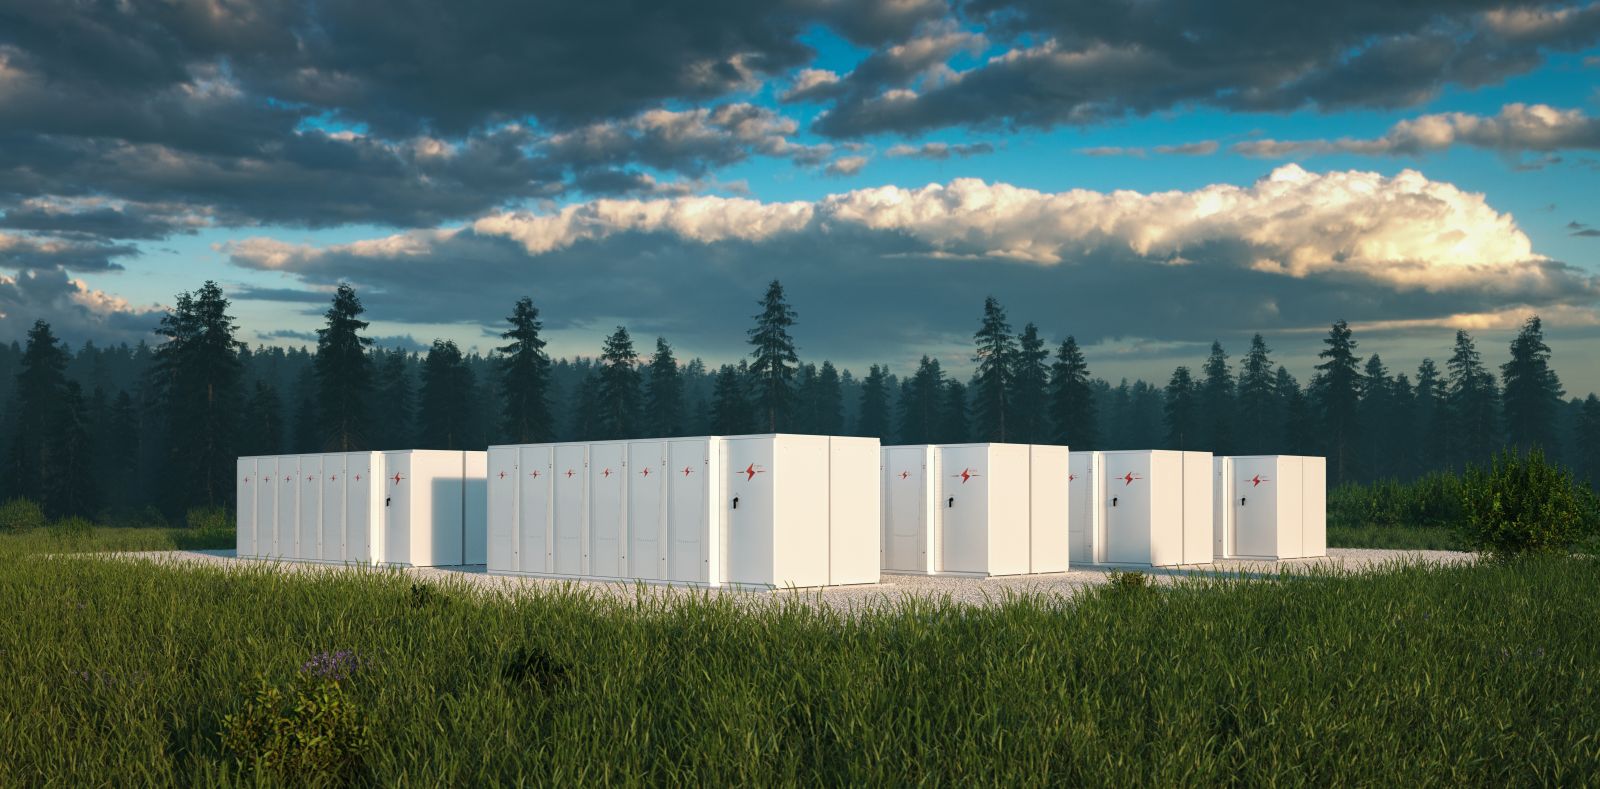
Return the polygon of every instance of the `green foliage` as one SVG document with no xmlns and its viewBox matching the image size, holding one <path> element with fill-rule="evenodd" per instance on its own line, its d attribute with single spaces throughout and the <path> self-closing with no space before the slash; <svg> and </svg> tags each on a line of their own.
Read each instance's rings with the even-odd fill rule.
<svg viewBox="0 0 1600 789">
<path fill-rule="evenodd" d="M 196 530 L 231 530 L 235 528 L 233 513 L 229 509 L 221 507 L 198 507 L 189 509 L 186 515 L 186 524 L 188 528 Z"/>
<path fill-rule="evenodd" d="M 0 532 L 9 533 L 18 533 L 43 528 L 48 522 L 41 507 L 31 500 L 24 498 L 14 498 L 0 505 Z"/>
<path fill-rule="evenodd" d="M 552 695 L 569 681 L 571 668 L 541 647 L 523 648 L 516 649 L 507 660 L 501 672 L 502 678 L 510 685 L 546 696 Z"/>
<path fill-rule="evenodd" d="M 555 431 L 549 405 L 551 392 L 550 373 L 550 360 L 545 350 L 546 342 L 541 336 L 543 325 L 530 297 L 517 300 L 512 315 L 507 318 L 511 328 L 499 335 L 509 343 L 496 349 L 500 355 L 500 384 L 505 398 L 501 414 L 501 428 L 505 440 L 515 443 L 536 443 L 551 441 Z"/>
<path fill-rule="evenodd" d="M 1392 479 L 1363 484 L 1351 483 L 1340 485 L 1329 491 L 1327 503 L 1327 522 L 1330 533 L 1337 528 L 1391 528 L 1454 529 L 1462 520 L 1461 478 L 1453 474 L 1435 472 L 1409 482 L 1400 482 Z"/>
<path fill-rule="evenodd" d="M 1593 494 L 1577 485 L 1568 471 L 1547 461 L 1542 451 L 1536 449 L 1525 455 L 1503 450 L 1488 468 L 1475 466 L 1469 468 L 1462 483 L 1463 517 L 1460 526 L 1462 537 L 1469 547 L 1502 558 L 1531 553 L 1566 553 L 1583 539 L 1594 534 L 1600 517 Z"/>
<path fill-rule="evenodd" d="M 80 516 L 71 516 L 57 520 L 50 525 L 50 534 L 57 539 L 80 539 L 90 536 L 93 532 L 95 527 L 92 521 Z"/>
<path fill-rule="evenodd" d="M 348 785 L 365 773 L 364 758 L 372 743 L 371 731 L 360 710 L 339 680 L 302 671 L 286 690 L 258 677 L 241 710 L 223 718 L 222 746 L 248 770 L 302 785 Z"/>
<path fill-rule="evenodd" d="M 1153 589 L 1149 576 L 1139 571 L 1112 570 L 1107 577 L 1107 588 L 1116 594 L 1138 594 Z"/>
</svg>

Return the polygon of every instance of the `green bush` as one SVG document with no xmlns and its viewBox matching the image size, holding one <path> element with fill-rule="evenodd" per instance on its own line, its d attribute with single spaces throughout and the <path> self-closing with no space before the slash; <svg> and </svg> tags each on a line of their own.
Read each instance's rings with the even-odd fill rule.
<svg viewBox="0 0 1600 789">
<path fill-rule="evenodd" d="M 1524 456 L 1503 450 L 1488 468 L 1470 467 L 1462 482 L 1463 517 L 1459 530 L 1468 547 L 1501 558 L 1530 553 L 1561 553 L 1570 551 L 1579 541 L 1594 533 L 1597 519 L 1593 495 L 1578 486 L 1569 471 L 1547 461 L 1542 451 L 1535 450 Z"/>
<path fill-rule="evenodd" d="M 1410 482 L 1382 480 L 1364 484 L 1348 483 L 1339 486 L 1329 492 L 1327 504 L 1327 521 L 1329 529 L 1406 528 L 1454 528 L 1462 518 L 1460 478 L 1450 473 L 1434 472 Z"/>
<path fill-rule="evenodd" d="M 93 533 L 95 526 L 93 522 L 80 516 L 70 516 L 58 520 L 50 526 L 50 531 L 53 536 L 63 539 L 76 539 L 86 537 Z"/>
<path fill-rule="evenodd" d="M 1117 594 L 1136 594 L 1144 592 L 1152 587 L 1149 577 L 1145 573 L 1138 571 L 1113 570 L 1107 575 L 1108 589 Z"/>
<path fill-rule="evenodd" d="M 17 498 L 0 505 L 0 531 L 18 533 L 43 528 L 48 522 L 39 505 L 25 498 Z"/>
<path fill-rule="evenodd" d="M 196 507 L 188 510 L 186 517 L 186 524 L 188 528 L 196 530 L 211 531 L 231 530 L 235 528 L 232 513 L 225 507 Z"/>
<path fill-rule="evenodd" d="M 247 769 L 298 785 L 348 785 L 364 773 L 364 757 L 371 744 L 370 729 L 338 677 L 322 672 L 302 671 L 286 691 L 259 677 L 241 711 L 223 719 L 222 744 Z"/>
<path fill-rule="evenodd" d="M 119 528 L 170 528 L 171 524 L 163 514 L 154 505 L 136 509 L 130 507 L 104 510 L 97 517 L 98 522 L 108 527 Z"/>
</svg>

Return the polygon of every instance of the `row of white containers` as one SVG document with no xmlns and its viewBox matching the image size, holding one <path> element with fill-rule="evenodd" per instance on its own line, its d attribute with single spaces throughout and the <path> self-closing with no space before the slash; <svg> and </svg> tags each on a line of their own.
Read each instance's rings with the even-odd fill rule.
<svg viewBox="0 0 1600 789">
<path fill-rule="evenodd" d="M 237 556 L 337 563 L 447 566 L 485 563 L 485 452 L 408 450 L 400 451 L 242 457 L 238 459 L 237 498 Z"/>
<path fill-rule="evenodd" d="M 495 446 L 488 451 L 488 572 L 570 578 L 633 579 L 717 586 L 806 587 L 870 583 L 879 581 L 879 446 L 876 439 L 801 435 L 744 436 Z"/>
</svg>

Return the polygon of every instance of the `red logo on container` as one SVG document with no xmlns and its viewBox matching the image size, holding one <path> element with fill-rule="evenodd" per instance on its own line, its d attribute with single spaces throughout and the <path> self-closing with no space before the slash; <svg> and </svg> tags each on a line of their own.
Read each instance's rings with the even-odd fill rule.
<svg viewBox="0 0 1600 789">
<path fill-rule="evenodd" d="M 505 471 L 500 471 L 498 475 L 500 479 L 504 480 L 507 475 Z"/>
<path fill-rule="evenodd" d="M 531 477 L 536 479 L 540 476 L 540 472 L 537 470 L 533 470 L 530 474 Z"/>
<path fill-rule="evenodd" d="M 686 466 L 682 472 L 686 477 L 692 474 L 692 467 Z"/>
<path fill-rule="evenodd" d="M 906 480 L 909 476 L 909 472 L 904 470 L 899 475 L 902 480 Z"/>
<path fill-rule="evenodd" d="M 1122 478 L 1125 482 L 1125 486 L 1131 485 L 1131 482 L 1144 479 L 1143 477 L 1128 471 Z"/>
<path fill-rule="evenodd" d="M 612 474 L 612 470 L 609 467 L 604 469 L 603 476 L 608 478 Z"/>
<path fill-rule="evenodd" d="M 361 477 L 359 474 L 354 477 L 354 480 L 358 482 L 361 481 Z"/>
<path fill-rule="evenodd" d="M 1069 472 L 1069 483 L 1073 481 L 1077 478 L 1075 474 Z"/>
<path fill-rule="evenodd" d="M 739 473 L 744 473 L 747 478 L 747 482 L 753 479 L 754 476 L 761 473 L 765 473 L 766 469 L 755 466 L 752 462 L 745 470 Z"/>
<path fill-rule="evenodd" d="M 330 482 L 336 482 L 337 480 L 337 475 L 335 474 L 336 475 L 331 475 L 329 479 Z"/>
<path fill-rule="evenodd" d="M 575 472 L 571 469 L 569 469 L 565 472 L 565 476 L 569 478 L 573 477 Z"/>
<path fill-rule="evenodd" d="M 650 473 L 649 467 L 645 467 L 641 472 L 641 476 L 648 477 Z"/>
<path fill-rule="evenodd" d="M 1258 474 L 1253 477 L 1245 481 L 1251 482 L 1253 487 L 1258 487 L 1261 483 L 1272 481 L 1268 478 L 1263 478 Z"/>
<path fill-rule="evenodd" d="M 246 476 L 243 481 L 247 485 L 250 481 L 250 477 Z"/>
<path fill-rule="evenodd" d="M 970 467 L 962 469 L 964 470 L 959 474 L 952 475 L 952 478 L 958 478 L 962 480 L 962 484 L 966 484 L 971 478 L 981 477 L 981 474 L 971 471 Z"/>
<path fill-rule="evenodd" d="M 397 487 L 404 478 L 398 471 L 393 478 L 391 478 L 394 482 Z"/>
</svg>

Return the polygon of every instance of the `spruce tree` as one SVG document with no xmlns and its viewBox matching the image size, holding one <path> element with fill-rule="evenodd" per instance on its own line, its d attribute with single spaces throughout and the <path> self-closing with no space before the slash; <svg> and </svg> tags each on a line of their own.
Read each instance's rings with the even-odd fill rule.
<svg viewBox="0 0 1600 789">
<path fill-rule="evenodd" d="M 771 433 L 787 430 L 794 397 L 792 382 L 798 360 L 795 344 L 788 331 L 796 322 L 796 313 L 786 302 L 782 285 L 778 280 L 772 280 L 761 302 L 762 312 L 755 317 L 756 326 L 749 331 L 749 342 L 754 348 L 749 373 L 752 377 L 753 403 L 761 429 Z"/>
<path fill-rule="evenodd" d="M 647 401 L 645 420 L 648 434 L 657 437 L 681 436 L 685 434 L 683 397 L 683 378 L 671 348 L 664 338 L 658 337 L 655 351 L 648 366 L 649 371 Z"/>
<path fill-rule="evenodd" d="M 1315 366 L 1318 372 L 1311 382 L 1311 398 L 1328 457 L 1328 485 L 1332 487 L 1353 477 L 1360 436 L 1359 408 L 1362 379 L 1355 350 L 1357 345 L 1345 320 L 1335 322 L 1323 344 L 1327 346 L 1318 356 L 1326 361 Z"/>
<path fill-rule="evenodd" d="M 1012 371 L 1013 387 L 1013 413 L 1012 440 L 1021 443 L 1042 443 L 1048 440 L 1051 434 L 1049 415 L 1049 349 L 1032 322 L 1026 324 L 1018 338 L 1018 347 Z"/>
<path fill-rule="evenodd" d="M 372 391 L 372 378 L 367 348 L 374 341 L 358 334 L 370 325 L 359 318 L 364 309 L 351 286 L 342 282 L 337 288 L 331 305 L 325 314 L 326 326 L 317 330 L 318 341 L 314 365 L 318 381 L 320 429 L 323 447 L 330 451 L 347 452 L 369 449 L 368 406 Z"/>
<path fill-rule="evenodd" d="M 382 360 L 376 370 L 376 389 L 382 406 L 381 415 L 375 422 L 373 431 L 375 449 L 403 449 L 415 446 L 416 394 L 412 378 L 413 360 L 411 354 L 400 348 L 380 352 Z"/>
<path fill-rule="evenodd" d="M 1259 332 L 1252 337 L 1250 348 L 1241 361 L 1238 384 L 1238 418 L 1236 434 L 1236 448 L 1246 454 L 1275 454 L 1277 448 L 1282 446 L 1283 405 L 1278 393 L 1270 351 Z"/>
<path fill-rule="evenodd" d="M 605 341 L 600 358 L 598 418 L 597 428 L 601 439 L 614 440 L 638 437 L 643 398 L 638 362 L 639 358 L 626 327 L 619 326 Z"/>
<path fill-rule="evenodd" d="M 1418 450 L 1413 466 L 1412 474 L 1448 467 L 1450 462 L 1448 440 L 1449 420 L 1448 387 L 1442 378 L 1434 361 L 1425 357 L 1418 366 L 1415 393 L 1414 423 Z"/>
<path fill-rule="evenodd" d="M 293 452 L 299 454 L 319 452 L 321 447 L 319 418 L 316 400 L 316 382 L 314 372 L 311 367 L 304 367 L 297 377 L 295 389 L 298 397 L 295 414 L 294 429 Z"/>
<path fill-rule="evenodd" d="M 1216 454 L 1225 455 L 1235 454 L 1233 431 L 1233 417 L 1236 406 L 1235 398 L 1234 377 L 1228 362 L 1228 356 L 1220 342 L 1214 340 L 1208 357 L 1202 369 L 1203 378 L 1200 385 L 1199 404 L 1201 416 L 1198 423 L 1204 438 L 1200 446 Z"/>
<path fill-rule="evenodd" d="M 795 395 L 790 416 L 788 432 L 803 434 L 814 434 L 815 415 L 813 411 L 813 405 L 816 394 L 818 371 L 814 364 L 802 363 L 796 369 L 793 390 Z"/>
<path fill-rule="evenodd" d="M 49 324 L 39 319 L 27 333 L 26 346 L 20 354 L 15 392 L 10 409 L 13 415 L 7 473 L 4 480 L 6 496 L 30 499 L 37 503 L 43 501 L 47 476 L 57 472 L 50 467 L 47 448 L 56 438 L 47 430 L 55 421 L 55 413 L 65 394 L 68 353 L 54 335 Z"/>
<path fill-rule="evenodd" d="M 1090 382 L 1088 364 L 1074 337 L 1069 335 L 1057 350 L 1056 360 L 1052 366 L 1051 389 L 1052 420 L 1055 428 L 1054 441 L 1077 450 L 1091 450 L 1099 447 L 1096 408 Z"/>
<path fill-rule="evenodd" d="M 1388 432 L 1392 456 L 1388 461 L 1398 477 L 1405 479 L 1416 477 L 1419 435 L 1416 418 L 1417 410 L 1415 390 L 1408 376 L 1402 372 L 1393 377 L 1390 382 L 1392 402 Z"/>
<path fill-rule="evenodd" d="M 482 447 L 472 440 L 474 377 L 457 345 L 452 340 L 435 339 L 423 363 L 421 378 L 419 412 L 419 448 L 446 450 L 476 449 Z"/>
<path fill-rule="evenodd" d="M 1111 403 L 1111 412 L 1107 418 L 1109 428 L 1100 443 L 1101 447 L 1111 447 L 1130 448 L 1140 446 L 1154 446 L 1153 444 L 1147 445 L 1134 439 L 1135 432 L 1134 417 L 1134 399 L 1132 387 L 1127 378 L 1122 378 L 1116 388 L 1112 390 Z"/>
<path fill-rule="evenodd" d="M 45 448 L 47 474 L 43 482 L 43 508 L 53 517 L 94 515 L 100 503 L 88 412 L 79 383 L 69 381 L 64 388 L 61 401 L 56 404 L 48 430 L 50 441 Z"/>
<path fill-rule="evenodd" d="M 106 503 L 115 509 L 125 510 L 133 507 L 136 501 L 144 501 L 144 493 L 138 480 L 125 472 L 129 462 L 137 463 L 142 456 L 140 441 L 140 427 L 142 420 L 134 400 L 127 390 L 120 390 L 109 406 L 108 415 L 98 433 L 103 444 L 101 473 L 105 480 L 104 492 Z"/>
<path fill-rule="evenodd" d="M 839 372 L 831 362 L 824 361 L 817 373 L 810 408 L 813 421 L 812 430 L 821 435 L 840 435 L 843 431 L 843 399 L 841 378 Z"/>
<path fill-rule="evenodd" d="M 1395 445 L 1392 431 L 1396 426 L 1393 422 L 1395 408 L 1394 395 L 1388 371 L 1377 353 L 1368 358 L 1364 368 L 1359 417 L 1365 429 L 1361 437 L 1360 472 L 1356 477 L 1367 479 L 1386 479 L 1398 477 L 1399 470 L 1393 465 Z"/>
<path fill-rule="evenodd" d="M 1593 490 L 1600 492 L 1600 398 L 1591 392 L 1582 402 L 1576 424 L 1574 444 L 1579 453 L 1576 464 Z"/>
<path fill-rule="evenodd" d="M 874 364 L 870 366 L 868 375 L 863 379 L 856 434 L 861 436 L 876 437 L 882 440 L 887 440 L 890 434 L 890 414 L 889 393 L 886 367 Z"/>
<path fill-rule="evenodd" d="M 975 438 L 982 441 L 1007 442 L 1015 432 L 1011 424 L 1013 407 L 1015 358 L 1018 350 L 1003 308 L 993 296 L 986 298 L 982 323 L 975 336 L 977 368 L 972 387 Z"/>
<path fill-rule="evenodd" d="M 1549 364 L 1551 351 L 1544 341 L 1541 318 L 1534 316 L 1525 321 L 1510 347 L 1510 360 L 1501 366 L 1503 386 L 1503 412 L 1507 443 L 1520 451 L 1541 448 L 1548 455 L 1554 455 L 1561 449 L 1557 439 L 1556 420 L 1565 393 L 1556 374 Z"/>
<path fill-rule="evenodd" d="M 159 390 L 167 428 L 165 481 L 169 514 L 178 514 L 195 505 L 223 506 L 232 502 L 236 489 L 234 483 L 237 458 L 238 414 L 242 399 L 240 351 L 245 345 L 235 339 L 236 324 L 227 312 L 230 305 L 217 283 L 208 281 L 196 292 L 179 294 L 174 309 L 162 318 L 156 332 L 167 339 L 155 352 L 153 374 Z"/>
<path fill-rule="evenodd" d="M 945 381 L 941 422 L 937 438 L 940 443 L 967 443 L 970 439 L 970 424 L 968 414 L 967 388 L 958 378 L 950 377 Z"/>
<path fill-rule="evenodd" d="M 509 343 L 496 349 L 501 355 L 499 377 L 503 398 L 500 429 L 500 439 L 514 443 L 545 443 L 554 439 L 555 427 L 550 408 L 551 389 L 550 360 L 545 351 L 546 341 L 541 337 L 542 323 L 530 298 L 523 297 L 516 302 L 512 315 L 507 318 L 511 328 L 499 335 Z"/>
<path fill-rule="evenodd" d="M 589 372 L 582 377 L 579 384 L 574 390 L 574 402 L 571 409 L 572 421 L 570 440 L 579 441 L 595 440 L 601 435 L 600 418 L 600 378 L 598 372 Z"/>
<path fill-rule="evenodd" d="M 1164 419 L 1167 430 L 1166 442 L 1167 448 L 1181 450 L 1189 449 L 1196 436 L 1198 413 L 1198 389 L 1187 366 L 1178 366 L 1166 386 Z"/>
<path fill-rule="evenodd" d="M 900 419 L 899 444 L 924 444 L 934 442 L 940 426 L 944 402 L 944 376 L 939 362 L 927 356 L 922 356 L 915 374 L 902 383 L 902 396 L 900 400 Z"/>
<path fill-rule="evenodd" d="M 710 425 L 711 432 L 716 435 L 737 435 L 750 432 L 751 408 L 745 389 L 745 381 L 737 368 L 731 365 L 721 365 L 715 379 L 711 404 Z"/>
<path fill-rule="evenodd" d="M 1304 455 L 1315 452 L 1314 429 L 1314 418 L 1308 398 L 1291 373 L 1284 366 L 1279 366 L 1275 378 L 1275 390 L 1280 401 L 1283 405 L 1282 448 L 1278 453 Z"/>
<path fill-rule="evenodd" d="M 244 454 L 257 456 L 278 454 L 282 451 L 283 431 L 282 405 L 275 388 L 265 381 L 257 380 L 254 384 L 246 410 L 246 418 L 241 450 Z"/>
<path fill-rule="evenodd" d="M 1470 464 L 1487 463 L 1499 446 L 1499 391 L 1494 377 L 1483 364 L 1474 342 L 1466 331 L 1458 329 L 1453 353 L 1446 366 L 1449 373 L 1449 409 L 1451 420 L 1448 436 L 1452 465 L 1458 469 Z"/>
</svg>

